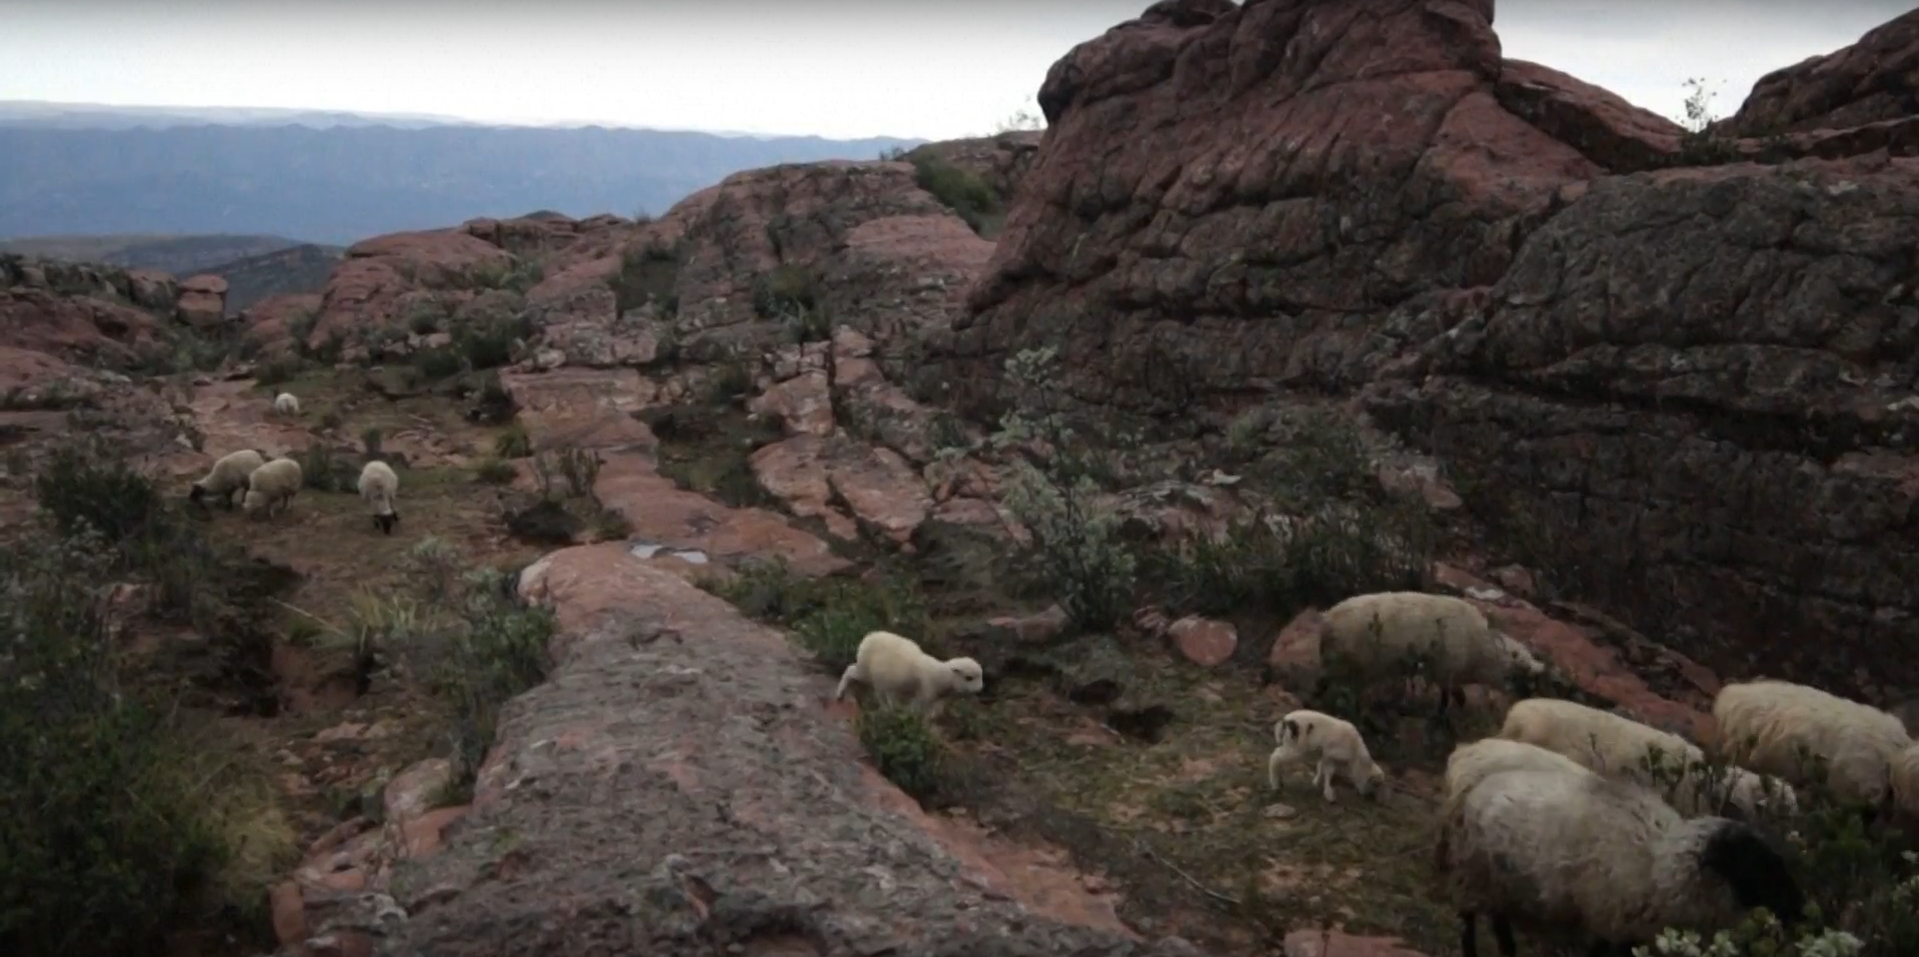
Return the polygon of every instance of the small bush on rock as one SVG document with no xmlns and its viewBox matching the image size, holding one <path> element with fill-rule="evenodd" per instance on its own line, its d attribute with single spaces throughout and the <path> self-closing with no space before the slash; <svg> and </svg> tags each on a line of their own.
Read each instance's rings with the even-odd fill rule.
<svg viewBox="0 0 1919 957">
<path fill-rule="evenodd" d="M 1007 379 L 1016 396 L 1014 409 L 1002 418 L 1000 428 L 989 440 L 998 448 L 1038 450 L 1016 458 L 1004 502 L 1030 532 L 1054 594 L 1073 623 L 1090 630 L 1104 629 L 1130 614 L 1139 560 L 1119 537 L 1121 515 L 1098 501 L 1105 464 L 1066 421 L 1056 387 L 1057 350 L 1051 346 L 1019 353 L 1006 362 Z"/>
<path fill-rule="evenodd" d="M 450 735 L 454 760 L 460 780 L 471 783 L 495 737 L 500 709 L 505 702 L 544 681 L 552 664 L 548 646 L 557 626 L 551 610 L 540 607 L 522 607 L 501 592 L 499 574 L 487 569 L 466 575 L 458 617 L 435 677 L 436 688 L 451 704 L 454 712 Z"/>
<path fill-rule="evenodd" d="M 935 795 L 940 789 L 945 777 L 945 746 L 926 719 L 906 706 L 864 708 L 857 716 L 856 729 L 860 742 L 880 773 L 906 793 L 923 802 Z"/>
<path fill-rule="evenodd" d="M 813 653 L 822 665 L 836 674 L 854 661 L 860 641 L 872 630 L 889 630 L 924 641 L 930 619 L 923 597 L 909 580 L 891 575 L 876 582 L 846 579 L 814 579 L 793 573 L 783 562 L 762 562 L 749 565 L 728 583 L 705 581 L 700 586 L 732 603 L 751 618 L 789 628 L 800 645 Z"/>
<path fill-rule="evenodd" d="M 986 182 L 977 175 L 953 165 L 938 156 L 922 153 L 911 158 L 916 174 L 916 184 L 959 215 L 976 232 L 983 231 L 988 217 L 1001 209 L 1000 199 Z"/>
</svg>

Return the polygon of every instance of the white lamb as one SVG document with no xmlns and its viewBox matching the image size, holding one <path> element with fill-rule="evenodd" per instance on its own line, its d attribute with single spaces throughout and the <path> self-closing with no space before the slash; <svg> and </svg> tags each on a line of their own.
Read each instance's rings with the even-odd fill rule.
<svg viewBox="0 0 1919 957">
<path fill-rule="evenodd" d="M 300 412 L 300 403 L 295 395 L 283 392 L 277 395 L 272 404 L 272 409 L 276 414 L 286 416 L 298 416 Z"/>
<path fill-rule="evenodd" d="M 1715 699 L 1712 712 L 1717 724 L 1717 751 L 1725 760 L 1760 773 L 1776 775 L 1801 784 L 1811 783 L 1812 769 L 1802 765 L 1801 750 L 1824 760 L 1830 772 L 1826 782 L 1838 797 L 1879 808 L 1888 797 L 1890 765 L 1896 756 L 1913 743 L 1898 718 L 1883 711 L 1807 686 L 1773 679 L 1724 685 Z"/>
<path fill-rule="evenodd" d="M 1560 754 L 1600 774 L 1627 779 L 1656 789 L 1682 813 L 1692 815 L 1717 813 L 1728 800 L 1749 821 L 1770 805 L 1790 814 L 1797 810 L 1796 796 L 1786 782 L 1768 779 L 1739 768 L 1726 768 L 1721 776 L 1710 770 L 1705 752 L 1684 738 L 1617 715 L 1575 702 L 1548 698 L 1531 698 L 1511 705 L 1498 737 L 1528 743 Z"/>
<path fill-rule="evenodd" d="M 1442 805 L 1436 863 L 1462 924 L 1460 954 L 1477 957 L 1476 922 L 1480 914 L 1490 917 L 1501 957 L 1515 957 L 1514 925 L 1569 944 L 1574 938 L 1592 939 L 1594 954 L 1648 943 L 1666 927 L 1712 932 L 1740 921 L 1753 907 L 1765 907 L 1787 926 L 1799 921 L 1805 900 L 1782 856 L 1748 825 L 1720 817 L 1684 818 L 1652 792 L 1633 783 L 1588 773 L 1533 769 L 1497 771 Z"/>
<path fill-rule="evenodd" d="M 233 496 L 235 492 L 244 492 L 247 488 L 250 474 L 266 462 L 266 457 L 257 450 L 244 449 L 227 454 L 216 461 L 207 475 L 192 484 L 189 494 L 189 501 L 199 504 L 207 494 L 213 494 L 223 501 L 229 511 L 234 505 Z"/>
<path fill-rule="evenodd" d="M 360 495 L 374 506 L 373 520 L 375 527 L 385 534 L 389 534 L 401 518 L 394 505 L 399 483 L 397 475 L 385 462 L 375 460 L 366 463 L 357 481 L 357 489 Z"/>
<path fill-rule="evenodd" d="M 1524 742 L 1495 737 L 1457 746 L 1448 757 L 1443 780 L 1445 797 L 1451 798 L 1464 793 L 1487 776 L 1505 770 L 1545 770 L 1577 775 L 1593 773 L 1586 767 L 1559 753 Z"/>
<path fill-rule="evenodd" d="M 1330 803 L 1336 800 L 1333 783 L 1336 775 L 1344 775 L 1362 796 L 1377 799 L 1378 789 L 1386 774 L 1371 757 L 1361 734 L 1351 722 L 1316 711 L 1296 710 L 1285 715 L 1273 726 L 1277 746 L 1271 753 L 1268 764 L 1269 787 L 1278 790 L 1280 768 L 1309 760 L 1316 761 L 1313 785 L 1321 788 L 1324 799 Z"/>
<path fill-rule="evenodd" d="M 870 686 L 883 705 L 909 704 L 918 711 L 943 704 L 945 698 L 957 693 L 978 694 L 983 690 L 983 673 L 979 664 L 971 657 L 961 657 L 943 661 L 925 653 L 915 641 L 883 630 L 865 635 L 856 651 L 856 661 L 845 669 L 835 695 L 835 700 L 842 699 L 852 683 L 859 682 Z"/>
<path fill-rule="evenodd" d="M 262 514 L 271 516 L 276 505 L 283 512 L 290 507 L 290 502 L 303 485 L 303 474 L 298 462 L 290 457 L 265 463 L 251 473 L 242 507 L 247 515 L 256 517 Z"/>
<path fill-rule="evenodd" d="M 1443 715 L 1449 702 L 1464 705 L 1463 684 L 1509 687 L 1514 674 L 1540 675 L 1546 666 L 1516 641 L 1492 629 L 1484 614 L 1466 600 L 1455 597 L 1408 591 L 1365 594 L 1344 600 L 1324 612 L 1320 646 L 1323 671 L 1316 694 L 1323 694 L 1336 677 L 1366 685 L 1407 675 L 1405 670 L 1414 653 L 1425 653 L 1429 678 L 1441 687 L 1440 711 Z"/>
</svg>

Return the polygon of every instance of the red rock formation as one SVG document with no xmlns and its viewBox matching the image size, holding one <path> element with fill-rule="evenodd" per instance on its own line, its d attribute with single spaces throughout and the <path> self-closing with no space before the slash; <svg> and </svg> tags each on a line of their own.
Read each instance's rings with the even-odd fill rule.
<svg viewBox="0 0 1919 957">
<path fill-rule="evenodd" d="M 1729 674 L 1784 670 L 1852 692 L 1869 665 L 1876 685 L 1919 685 L 1919 659 L 1893 654 L 1919 611 L 1919 532 L 1906 518 L 1919 497 L 1913 316 L 1919 313 L 1909 272 L 1919 161 L 1900 158 L 1919 137 L 1898 92 L 1918 53 L 1910 15 L 1868 36 L 1861 46 L 1771 76 L 1733 127 L 1874 125 L 1804 134 L 1782 142 L 1781 154 L 1840 158 L 1636 172 L 1692 162 L 1674 125 L 1553 70 L 1502 59 L 1489 0 L 1356 0 L 1352 2 L 1168 0 L 1072 51 L 1050 70 L 1039 100 L 1051 124 L 989 266 L 947 348 L 952 375 L 991 375 L 1005 354 L 1041 343 L 1060 344 L 1069 388 L 1086 399 L 1186 415 L 1263 390 L 1358 395 L 1411 445 L 1440 454 L 1473 512 L 1552 567 L 1554 580 Z M 1759 155 L 1756 141 L 1726 144 L 1734 155 Z"/>
</svg>

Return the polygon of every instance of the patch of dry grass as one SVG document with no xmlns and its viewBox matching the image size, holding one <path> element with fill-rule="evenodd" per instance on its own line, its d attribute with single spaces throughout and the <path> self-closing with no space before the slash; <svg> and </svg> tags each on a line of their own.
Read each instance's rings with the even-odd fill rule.
<svg viewBox="0 0 1919 957">
<path fill-rule="evenodd" d="M 1276 939 L 1289 931 L 1339 925 L 1354 932 L 1395 936 L 1426 952 L 1439 953 L 1455 933 L 1451 912 L 1437 897 L 1430 869 L 1431 803 L 1427 797 L 1403 786 L 1402 766 L 1389 766 L 1389 775 L 1402 781 L 1378 803 L 1365 801 L 1342 782 L 1337 803 L 1326 804 L 1300 769 L 1282 777 L 1280 793 L 1267 789 L 1265 767 L 1280 706 L 1248 674 L 1204 671 L 1156 649 L 1134 656 L 1123 700 L 1167 703 L 1177 714 L 1160 741 L 1149 743 L 1121 736 L 1100 723 L 1100 708 L 1073 704 L 1039 679 L 1003 677 L 990 702 L 952 710 L 941 725 L 959 749 L 991 767 L 1016 773 L 1016 785 L 1054 814 L 1078 820 L 1078 826 L 1029 836 L 1065 841 L 1082 864 L 1121 877 L 1136 918 L 1160 919 L 1200 906 L 1238 925 L 1226 936 L 1245 940 Z"/>
</svg>

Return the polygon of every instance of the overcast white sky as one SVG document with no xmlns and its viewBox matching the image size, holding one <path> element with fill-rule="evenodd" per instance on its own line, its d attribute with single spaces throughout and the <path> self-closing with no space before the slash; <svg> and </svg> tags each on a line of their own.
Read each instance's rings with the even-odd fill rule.
<svg viewBox="0 0 1919 957">
<path fill-rule="evenodd" d="M 1028 104 L 1050 64 L 1072 46 L 1145 9 L 1149 0 L 957 0 L 941 4 L 872 0 L 558 0 L 501 4 L 467 0 L 0 0 L 0 98 L 146 105 L 273 106 L 445 114 L 496 122 L 595 121 L 664 128 L 850 136 L 891 135 L 945 138 L 991 131 L 997 120 Z M 1496 22 L 1507 55 L 1546 63 L 1671 117 L 1680 111 L 1687 76 L 1715 81 L 1718 114 L 1732 113 L 1761 74 L 1843 46 L 1911 5 L 1897 0 L 1500 0 Z"/>
</svg>

